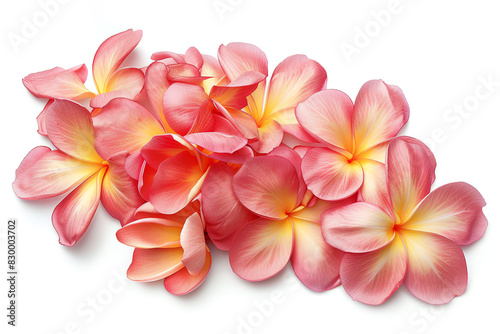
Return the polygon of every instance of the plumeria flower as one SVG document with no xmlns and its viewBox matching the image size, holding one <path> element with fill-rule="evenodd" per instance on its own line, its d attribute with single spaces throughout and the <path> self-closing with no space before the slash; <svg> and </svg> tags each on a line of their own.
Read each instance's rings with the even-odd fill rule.
<svg viewBox="0 0 500 334">
<path fill-rule="evenodd" d="M 240 128 L 246 128 L 251 133 L 253 125 L 257 130 L 257 140 L 249 145 L 259 153 L 268 153 L 273 149 L 281 144 L 284 130 L 294 134 L 300 131 L 294 112 L 296 105 L 304 101 L 313 94 L 322 90 L 326 87 L 327 75 L 323 67 L 318 63 L 303 55 L 294 55 L 283 60 L 275 69 L 266 88 L 266 80 L 261 82 L 256 90 L 247 98 L 249 104 L 242 111 L 233 109 L 228 111 L 235 122 L 239 123 Z M 243 43 L 231 43 L 226 46 L 222 45 L 219 49 L 218 54 L 219 61 L 224 72 L 229 80 L 233 81 L 248 71 L 259 72 L 268 77 L 268 61 L 264 53 L 254 45 Z M 219 106 L 219 110 L 224 110 L 223 106 Z M 246 113 L 252 117 L 249 121 Z"/>
<path fill-rule="evenodd" d="M 16 177 L 13 188 L 18 198 L 33 200 L 44 199 L 60 195 L 72 190 L 55 209 L 52 218 L 53 224 L 60 238 L 60 243 L 66 246 L 72 246 L 83 236 L 91 221 L 100 202 L 113 217 L 120 220 L 123 225 L 130 222 L 136 209 L 144 202 L 137 190 L 137 182 L 128 176 L 124 168 L 124 162 L 127 156 L 127 152 L 114 155 L 105 160 L 99 156 L 94 147 L 94 130 L 90 114 L 87 109 L 73 102 L 65 100 L 56 100 L 46 109 L 45 124 L 48 137 L 57 149 L 53 150 L 44 146 L 36 147 L 24 159 L 16 172 Z"/>
<path fill-rule="evenodd" d="M 252 281 L 260 281 L 275 275 L 291 260 L 292 266 L 298 278 L 309 288 L 317 292 L 331 289 L 339 284 L 339 265 L 343 253 L 325 243 L 321 235 L 320 216 L 324 210 L 344 205 L 353 201 L 330 202 L 318 200 L 306 188 L 300 172 L 300 156 L 289 148 L 280 147 L 267 156 L 250 158 L 233 177 L 232 182 L 235 197 L 250 211 L 258 217 L 239 229 L 234 235 L 230 249 L 230 263 L 233 270 L 241 278 Z M 204 215 L 208 215 L 207 204 L 203 203 Z M 208 207 L 215 208 L 212 202 Z M 208 196 L 201 199 L 207 200 Z"/>
<path fill-rule="evenodd" d="M 436 163 L 430 150 L 422 143 L 415 139 L 407 137 L 400 137 L 391 141 L 388 148 L 387 159 L 387 201 L 391 204 L 389 210 L 373 203 L 359 202 L 324 212 L 321 221 L 323 235 L 327 243 L 346 252 L 340 265 L 340 278 L 347 293 L 354 299 L 369 304 L 381 304 L 394 293 L 403 282 L 410 292 L 423 301 L 433 304 L 444 304 L 465 291 L 467 283 L 467 270 L 465 258 L 460 246 L 469 245 L 482 237 L 487 226 L 487 221 L 481 209 L 486 203 L 478 191 L 469 184 L 461 182 L 448 184 L 429 192 L 434 179 Z"/>
<path fill-rule="evenodd" d="M 255 90 L 257 86 L 265 77 L 263 73 L 250 71 L 243 73 L 232 81 L 229 81 L 216 59 L 210 56 L 200 54 L 196 48 L 190 47 L 184 56 L 170 52 L 156 52 L 151 58 L 157 62 L 152 64 L 159 70 L 163 69 L 170 84 L 163 97 L 163 107 L 166 119 L 176 133 L 183 135 L 194 132 L 193 127 L 205 126 L 210 127 L 214 120 L 214 115 L 220 115 L 226 117 L 237 130 L 248 139 L 255 139 L 257 135 L 257 128 L 249 130 L 240 123 L 247 124 L 253 120 L 247 115 L 238 118 L 233 111 L 240 109 L 247 105 L 247 96 Z"/>
<path fill-rule="evenodd" d="M 106 105 L 99 114 L 93 118 L 96 131 L 96 145 L 98 153 L 105 158 L 124 151 L 131 153 L 125 162 L 125 167 L 130 176 L 138 180 L 139 190 L 144 199 L 151 202 L 157 210 L 165 214 L 172 214 L 180 210 L 192 200 L 197 195 L 209 168 L 214 158 L 225 161 L 243 161 L 252 156 L 251 149 L 243 149 L 248 142 L 223 118 L 217 115 L 210 132 L 195 132 L 182 137 L 173 133 L 168 133 L 167 124 L 162 122 L 159 117 L 136 102 L 118 97 Z"/>
<path fill-rule="evenodd" d="M 205 242 L 204 223 L 199 212 L 199 203 L 196 201 L 191 203 L 179 212 L 173 215 L 163 215 L 156 211 L 150 203 L 145 203 L 136 213 L 136 220 L 121 228 L 116 234 L 119 241 L 129 246 L 135 247 L 133 259 L 127 273 L 128 278 L 135 281 L 149 282 L 164 279 L 164 287 L 171 293 L 177 295 L 187 294 L 195 289 L 205 280 L 211 265 L 211 257 L 210 252 Z"/>
<path fill-rule="evenodd" d="M 251 124 L 252 120 L 248 115 L 237 112 L 247 105 L 247 98 L 258 86 L 265 78 L 263 73 L 252 71 L 247 71 L 230 81 L 224 76 L 218 80 L 203 81 L 198 84 L 193 84 L 181 82 L 174 82 L 165 92 L 163 103 L 166 119 L 174 131 L 179 134 L 184 135 L 192 132 L 191 128 L 202 120 L 206 123 L 211 124 L 213 115 L 221 115 L 227 118 L 235 128 L 236 128 L 248 139 L 255 139 L 257 135 L 257 128 L 248 128 L 247 124 Z M 217 64 L 210 63 L 209 71 L 215 76 L 210 79 L 217 79 L 220 72 L 220 68 Z"/>
<path fill-rule="evenodd" d="M 382 80 L 373 80 L 364 84 L 360 90 L 354 104 L 346 94 L 337 90 L 326 90 L 315 94 L 296 107 L 296 117 L 304 129 L 313 137 L 327 147 L 314 147 L 308 150 L 304 157 L 302 165 L 303 175 L 309 189 L 318 197 L 325 200 L 338 200 L 350 196 L 359 190 L 360 200 L 375 201 L 382 195 L 384 188 L 385 170 L 384 165 L 386 148 L 390 138 L 395 137 L 403 125 L 407 122 L 409 115 L 409 108 L 403 93 L 398 87 L 385 84 Z"/>
<path fill-rule="evenodd" d="M 113 99 L 119 97 L 134 99 L 139 97 L 144 85 L 144 74 L 141 69 L 133 68 L 120 68 L 121 64 L 142 39 L 142 30 L 134 31 L 129 29 L 109 38 L 101 44 L 95 55 L 92 68 L 93 78 L 98 93 L 91 92 L 84 86 L 87 76 L 87 69 L 84 64 L 67 70 L 57 67 L 53 69 L 28 75 L 23 79 L 23 83 L 26 87 L 35 97 L 49 99 L 49 106 L 53 99 L 66 99 L 77 101 L 87 98 L 91 98 L 90 107 L 95 108 L 93 113 L 97 114 L 103 106 Z M 38 118 L 40 134 L 45 135 L 44 124 L 45 114 L 43 110 Z"/>
</svg>

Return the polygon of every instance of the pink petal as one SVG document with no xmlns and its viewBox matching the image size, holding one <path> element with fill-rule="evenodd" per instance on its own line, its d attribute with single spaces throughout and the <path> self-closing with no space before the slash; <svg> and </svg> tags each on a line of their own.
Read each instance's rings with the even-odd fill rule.
<svg viewBox="0 0 500 334">
<path fill-rule="evenodd" d="M 316 139 L 335 146 L 352 153 L 353 147 L 352 121 L 353 113 L 353 104 L 350 98 L 343 92 L 336 90 L 326 90 L 317 93 L 308 98 L 305 102 L 299 104 L 295 110 L 297 119 L 302 126 Z"/>
<path fill-rule="evenodd" d="M 93 73 L 94 81 L 100 94 L 106 92 L 106 87 L 111 77 L 118 69 L 121 64 L 137 45 L 140 41 L 142 37 L 142 30 L 134 31 L 130 29 L 129 30 L 122 32 L 111 37 L 106 40 L 101 44 L 96 53 L 93 62 Z"/>
<path fill-rule="evenodd" d="M 203 64 L 203 58 L 201 54 L 198 49 L 194 47 L 190 47 L 186 52 L 185 55 L 185 59 L 186 63 L 190 64 L 198 68 L 201 68 Z"/>
<path fill-rule="evenodd" d="M 433 156 L 429 154 L 428 148 L 422 142 L 410 137 L 398 137 L 389 144 L 387 156 L 387 169 L 388 187 L 395 212 L 403 223 L 408 220 L 411 213 L 425 196 L 429 194 L 431 185 L 435 178 L 435 174 L 436 162 Z"/>
<path fill-rule="evenodd" d="M 201 84 L 206 77 L 202 77 L 198 68 L 190 64 L 183 63 L 185 64 L 178 64 L 168 65 L 168 73 L 167 77 L 169 81 L 174 82 L 178 82 L 190 84 L 194 84 L 198 85 Z"/>
<path fill-rule="evenodd" d="M 375 204 L 382 208 L 385 212 L 395 220 L 393 205 L 388 192 L 386 172 L 386 167 L 384 163 L 369 159 L 360 159 L 356 159 L 361 165 L 363 169 L 363 183 L 359 191 L 359 200 Z"/>
<path fill-rule="evenodd" d="M 355 138 L 356 148 L 356 152 L 359 153 L 370 147 L 395 136 L 407 121 L 409 116 L 409 108 L 405 98 L 400 88 L 396 86 L 387 85 L 381 80 L 373 80 L 363 84 L 354 103 L 353 129 Z"/>
<path fill-rule="evenodd" d="M 102 159 L 97 153 L 94 146 L 94 130 L 91 116 L 87 109 L 76 103 L 66 100 L 56 100 L 46 109 L 45 122 L 47 133 L 50 140 L 57 148 L 65 153 L 81 160 L 92 162 L 101 163 Z"/>
<path fill-rule="evenodd" d="M 218 61 L 214 57 L 206 55 L 202 55 L 203 59 L 203 65 L 200 70 L 201 77 L 210 77 L 210 79 L 207 79 L 202 82 L 202 86 L 206 92 L 210 92 L 211 88 L 217 84 L 225 75 Z"/>
<path fill-rule="evenodd" d="M 134 251 L 133 260 L 127 272 L 127 276 L 130 280 L 147 282 L 159 280 L 169 276 L 181 270 L 184 266 L 181 261 L 183 252 L 182 248 L 162 248 L 144 249 L 136 248 Z"/>
<path fill-rule="evenodd" d="M 173 248 L 180 247 L 180 236 L 183 225 L 163 218 L 145 218 L 130 223 L 118 230 L 116 234 L 118 241 L 126 245 L 134 247 L 146 249 L 155 248 Z"/>
<path fill-rule="evenodd" d="M 195 85 L 180 83 L 173 83 L 165 92 L 163 100 L 163 108 L 166 120 L 172 129 L 177 133 L 181 135 L 187 134 L 191 128 L 201 108 L 209 99 L 202 87 Z"/>
<path fill-rule="evenodd" d="M 191 292 L 197 288 L 202 284 L 206 277 L 210 269 L 211 265 L 211 256 L 209 251 L 207 249 L 206 254 L 206 261 L 203 268 L 199 274 L 195 275 L 191 275 L 187 269 L 188 268 L 183 268 L 174 274 L 169 276 L 164 279 L 164 285 L 167 291 L 175 295 L 184 295 Z"/>
<path fill-rule="evenodd" d="M 137 208 L 141 206 L 145 202 L 138 191 L 137 181 L 130 177 L 127 173 L 124 166 L 128 153 L 121 153 L 111 157 L 108 161 L 109 165 L 109 168 L 103 180 L 101 200 L 104 207 L 111 216 L 119 220 L 122 226 L 133 220 L 134 214 Z"/>
<path fill-rule="evenodd" d="M 141 170 L 145 160 L 142 156 L 140 151 L 131 154 L 126 158 L 124 167 L 128 175 L 134 179 L 134 180 L 138 180 L 141 172 Z"/>
<path fill-rule="evenodd" d="M 338 208 L 325 211 L 321 217 L 321 221 L 323 236 L 326 242 L 334 247 L 346 252 L 357 253 L 368 252 L 382 248 L 393 240 L 395 235 L 394 228 L 394 220 L 377 206 L 366 202 L 359 202 Z"/>
<path fill-rule="evenodd" d="M 280 145 L 283 138 L 283 130 L 280 124 L 275 121 L 270 119 L 271 120 L 266 120 L 261 123 L 258 128 L 258 141 L 250 144 L 253 149 L 259 153 L 267 154 L 271 151 L 276 147 Z"/>
<path fill-rule="evenodd" d="M 234 234 L 245 224 L 257 218 L 255 215 L 241 204 L 233 193 L 232 184 L 232 180 L 235 173 L 226 163 L 217 163 L 210 168 L 201 190 L 202 198 L 201 197 L 203 217 L 206 223 L 206 229 L 211 241 L 214 243 L 217 248 L 224 250 L 229 250 Z"/>
<path fill-rule="evenodd" d="M 106 91 L 94 97 L 90 102 L 90 106 L 93 108 L 102 108 L 112 100 L 118 98 L 135 99 L 139 94 L 143 88 L 145 79 L 143 73 L 140 69 L 132 68 L 126 68 L 118 71 L 113 75 L 111 77 L 106 85 Z"/>
<path fill-rule="evenodd" d="M 259 72 L 267 76 L 268 74 L 268 63 L 264 52 L 254 45 L 245 43 L 230 43 L 226 46 L 222 45 L 219 47 L 218 54 L 219 61 L 227 77 L 232 81 L 244 73 L 251 71 Z"/>
<path fill-rule="evenodd" d="M 325 200 L 339 200 L 350 196 L 356 192 L 361 186 L 363 182 L 363 170 L 360 164 L 356 160 L 349 162 L 345 156 L 332 150 L 325 148 L 312 148 L 308 150 L 303 159 L 302 166 L 303 177 L 309 189 L 318 197 Z"/>
<path fill-rule="evenodd" d="M 21 163 L 16 172 L 16 178 L 13 184 L 14 191 L 19 198 L 33 200 L 42 199 L 57 196 L 66 192 L 83 182 L 102 168 L 101 164 L 85 162 L 75 159 L 59 151 L 51 151 L 50 148 L 40 146 L 31 150 Z"/>
<path fill-rule="evenodd" d="M 312 290 L 320 292 L 333 288 L 339 277 L 340 262 L 343 256 L 343 252 L 327 244 L 323 239 L 319 222 L 314 222 L 296 218 L 292 218 L 294 229 L 294 246 L 291 258 L 292 265 L 295 273 L 302 283 Z"/>
<path fill-rule="evenodd" d="M 183 55 L 168 51 L 162 51 L 158 52 L 155 52 L 151 57 L 152 60 L 157 61 L 161 60 L 170 59 L 175 63 L 185 63 L 184 55 Z"/>
<path fill-rule="evenodd" d="M 52 216 L 53 225 L 59 236 L 59 243 L 65 246 L 72 246 L 78 242 L 88 228 L 100 202 L 100 198 L 102 179 L 107 169 L 104 168 L 90 177 L 67 196 L 63 200 L 55 209 Z"/>
<path fill-rule="evenodd" d="M 160 62 L 153 62 L 147 69 L 145 75 L 145 87 L 147 94 L 148 99 L 155 112 L 155 116 L 166 128 L 166 132 L 173 132 L 167 124 L 164 113 L 163 108 L 163 98 L 167 89 L 171 86 L 167 79 L 167 75 L 168 71 L 167 66 Z"/>
<path fill-rule="evenodd" d="M 313 94 L 322 90 L 326 83 L 327 75 L 325 69 L 318 63 L 310 59 L 303 55 L 295 55 L 285 59 L 278 65 L 274 71 L 269 84 L 268 95 L 264 113 L 264 118 L 276 112 L 295 107 L 299 103 L 303 102 Z"/>
<path fill-rule="evenodd" d="M 297 219 L 320 223 L 322 214 L 327 211 L 343 207 L 356 202 L 355 196 L 352 196 L 346 199 L 338 201 L 325 201 L 314 198 L 310 200 L 306 207 L 294 212 L 289 216 L 293 219 Z"/>
<path fill-rule="evenodd" d="M 206 174 L 204 170 L 200 169 L 197 158 L 188 152 L 182 152 L 161 163 L 150 190 L 150 201 L 157 210 L 165 214 L 172 214 L 182 209 L 198 194 Z"/>
<path fill-rule="evenodd" d="M 232 153 L 203 153 L 202 154 L 214 160 L 241 165 L 251 158 L 255 156 L 253 151 L 250 147 L 246 146 Z"/>
<path fill-rule="evenodd" d="M 145 161 L 142 166 L 142 167 L 138 181 L 138 189 L 143 199 L 149 201 L 151 188 L 152 187 L 157 170 L 153 168 L 148 164 Z"/>
<path fill-rule="evenodd" d="M 264 157 L 256 157 L 247 161 L 233 178 L 233 186 L 234 192 L 239 201 L 246 207 L 253 212 L 261 216 L 272 219 L 284 219 L 296 206 L 299 187 L 299 180 L 293 164 L 283 157 L 275 156 L 268 156 Z"/>
<path fill-rule="evenodd" d="M 189 216 L 196 212 L 199 212 L 200 204 L 199 206 L 199 201 L 195 200 L 190 203 L 183 209 L 172 215 L 167 215 L 163 214 L 156 210 L 150 202 L 145 202 L 142 206 L 138 208 L 135 215 L 136 219 L 141 219 L 141 220 L 154 218 L 158 218 L 164 221 L 168 221 L 168 226 L 175 226 L 182 227 Z"/>
<path fill-rule="evenodd" d="M 199 109 L 198 113 L 195 116 L 195 118 L 187 134 L 189 134 L 201 132 L 212 131 L 214 126 L 215 120 L 214 121 L 215 115 L 214 116 L 215 107 L 211 100 L 206 100 L 208 101 L 203 102 Z"/>
<path fill-rule="evenodd" d="M 194 150 L 189 143 L 179 136 L 170 134 L 160 135 L 154 137 L 142 148 L 141 152 L 143 156 L 146 161 L 152 168 L 157 170 L 159 166 L 163 161 L 176 155 L 179 153 L 191 150 Z"/>
<path fill-rule="evenodd" d="M 200 133 L 195 133 L 187 135 L 184 138 L 189 142 L 207 149 L 213 152 L 224 153 L 233 153 L 243 147 L 247 144 L 248 140 L 242 137 L 229 135 L 223 133 L 213 132 L 204 132 Z"/>
<path fill-rule="evenodd" d="M 376 161 L 385 164 L 386 161 L 387 149 L 392 139 L 389 139 L 371 147 L 360 153 L 356 154 L 356 159 L 364 159 Z M 406 137 L 409 138 L 411 137 Z"/>
<path fill-rule="evenodd" d="M 204 225 L 198 213 L 195 213 L 187 218 L 182 230 L 180 237 L 180 242 L 184 251 L 182 261 L 184 265 L 191 275 L 197 275 L 203 270 L 206 260 L 206 247 L 204 229 Z"/>
<path fill-rule="evenodd" d="M 253 281 L 258 281 L 266 279 L 273 276 L 283 269 L 288 262 L 292 253 L 293 239 L 293 229 L 291 221 L 289 219 L 274 221 L 261 218 L 248 223 L 235 234 L 229 255 L 230 263 L 233 270 L 238 276 L 246 280 Z"/>
<path fill-rule="evenodd" d="M 407 258 L 404 245 L 399 234 L 391 243 L 381 249 L 366 253 L 346 253 L 341 261 L 340 274 L 342 284 L 346 292 L 355 300 L 372 305 L 379 305 L 388 299 L 401 285 L 405 277 L 407 266 Z"/>
<path fill-rule="evenodd" d="M 282 144 L 294 149 L 298 147 L 302 147 L 301 149 L 302 151 L 307 150 L 311 147 L 330 147 L 332 146 L 324 143 L 320 143 L 307 132 L 303 127 L 298 124 L 287 124 L 282 126 L 284 133 L 283 137 Z M 305 155 L 304 153 L 300 155 Z"/>
<path fill-rule="evenodd" d="M 163 127 L 151 113 L 139 104 L 130 100 L 122 98 L 118 98 L 113 100 L 105 106 L 99 114 L 93 118 L 95 130 L 95 146 L 100 155 L 106 159 L 115 154 L 123 152 L 134 153 L 139 152 L 143 146 L 151 140 L 155 136 L 165 133 Z"/>
<path fill-rule="evenodd" d="M 299 189 L 297 193 L 298 194 L 297 199 L 296 206 L 300 205 L 307 189 L 307 187 L 303 179 L 301 167 L 302 159 L 298 153 L 288 147 L 284 146 L 279 146 L 274 149 L 267 155 L 272 156 L 280 156 L 286 159 L 291 162 L 295 169 L 299 182 Z"/>
<path fill-rule="evenodd" d="M 418 207 L 408 222 L 404 223 L 404 228 L 414 230 L 436 233 L 451 239 L 459 245 L 468 245 L 480 239 L 484 234 L 488 223 L 486 218 L 482 211 L 482 207 L 487 204 L 479 192 L 472 186 L 463 182 L 458 182 L 445 185 L 431 192 Z"/>
<path fill-rule="evenodd" d="M 135 216 L 135 218 L 141 220 L 145 219 L 158 218 L 164 220 L 166 216 L 166 215 L 163 214 L 157 211 L 150 202 L 147 202 L 137 209 Z M 170 222 L 172 217 L 177 217 L 177 215 L 170 216 L 170 214 L 168 217 Z M 183 227 L 183 222 L 179 222 L 179 227 Z"/>
<path fill-rule="evenodd" d="M 49 100 L 42 111 L 37 117 L 38 128 L 37 132 L 41 135 L 43 136 L 47 136 L 47 132 L 45 122 L 46 116 L 46 112 L 47 110 L 53 102 L 55 100 Z"/>
<path fill-rule="evenodd" d="M 245 138 L 253 140 L 259 136 L 259 132 L 257 124 L 253 117 L 245 112 L 241 110 L 229 107 L 226 108 L 216 101 L 213 102 L 219 112 L 229 121 L 231 125 L 241 133 Z"/>
<path fill-rule="evenodd" d="M 232 107 L 237 109 L 241 109 L 247 105 L 247 98 L 257 87 L 261 81 L 265 80 L 265 76 L 261 73 L 257 72 L 246 72 L 226 86 L 214 86 L 210 92 L 210 98 L 218 102 L 225 107 Z"/>
<path fill-rule="evenodd" d="M 448 302 L 456 296 L 463 294 L 467 285 L 467 268 L 465 258 L 461 249 L 456 243 L 442 236 L 435 234 L 401 229 L 401 233 L 404 239 L 405 244 L 408 256 L 408 272 L 404 282 L 409 291 L 418 298 L 430 304 L 443 304 Z"/>
<path fill-rule="evenodd" d="M 96 95 L 89 91 L 84 85 L 87 75 L 87 67 L 83 64 L 67 70 L 58 67 L 45 71 L 31 74 L 23 79 L 23 83 L 28 90 L 37 98 L 54 99 L 70 99 L 75 100 L 94 97 Z"/>
</svg>

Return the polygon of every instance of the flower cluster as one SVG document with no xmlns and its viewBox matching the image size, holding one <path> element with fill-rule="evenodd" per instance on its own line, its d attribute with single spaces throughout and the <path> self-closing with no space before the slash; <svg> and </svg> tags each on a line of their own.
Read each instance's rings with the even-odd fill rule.
<svg viewBox="0 0 500 334">
<path fill-rule="evenodd" d="M 409 118 L 409 107 L 401 89 L 378 80 L 369 81 L 362 86 L 354 102 L 343 92 L 326 88 L 327 74 L 321 65 L 303 55 L 295 55 L 282 60 L 269 78 L 267 57 L 258 47 L 243 43 L 221 44 L 216 58 L 202 54 L 193 46 L 183 54 L 169 52 L 154 52 L 151 64 L 142 68 L 122 67 L 124 61 L 140 41 L 143 32 L 129 30 L 108 38 L 97 50 L 91 68 L 97 93 L 86 88 L 87 69 L 84 64 L 68 69 L 56 68 L 27 76 L 22 82 L 35 97 L 49 100 L 38 118 L 39 133 L 48 138 L 55 148 L 35 147 L 25 158 L 17 170 L 13 189 L 21 199 L 36 200 L 69 193 L 54 210 L 52 221 L 62 245 L 73 246 L 84 235 L 100 203 L 122 226 L 116 234 L 120 242 L 135 248 L 127 277 L 137 281 L 164 280 L 165 289 L 174 294 L 186 294 L 198 287 L 208 274 L 212 261 L 208 242 L 228 252 L 232 270 L 244 280 L 259 281 L 277 275 L 290 261 L 297 278 L 312 291 L 325 291 L 341 285 L 352 298 L 368 304 L 381 304 L 404 283 L 410 292 L 423 301 L 435 304 L 445 303 L 464 292 L 467 284 L 467 267 L 461 247 L 481 239 L 488 223 L 482 211 L 485 201 L 473 186 L 461 182 L 448 184 L 430 192 L 435 176 L 436 161 L 428 148 L 418 139 L 397 135 Z"/>
</svg>

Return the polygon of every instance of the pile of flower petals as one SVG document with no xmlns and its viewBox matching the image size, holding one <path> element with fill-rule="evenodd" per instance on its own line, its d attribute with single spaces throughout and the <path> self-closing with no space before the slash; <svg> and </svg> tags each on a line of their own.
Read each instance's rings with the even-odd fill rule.
<svg viewBox="0 0 500 334">
<path fill-rule="evenodd" d="M 461 246 L 475 242 L 485 234 L 487 221 L 482 211 L 485 201 L 475 188 L 463 182 L 451 183 L 431 191 L 435 176 L 436 161 L 431 151 L 419 140 L 398 134 L 409 118 L 409 106 L 400 88 L 377 80 L 369 81 L 362 86 L 354 102 L 343 92 L 326 88 L 327 74 L 321 65 L 303 55 L 294 55 L 283 60 L 269 77 L 267 58 L 258 47 L 243 43 L 220 45 L 216 58 L 202 54 L 193 46 L 183 54 L 164 51 L 153 53 L 150 64 L 142 68 L 123 67 L 123 62 L 139 43 L 143 32 L 128 30 L 108 38 L 98 49 L 91 66 L 96 93 L 86 88 L 87 68 L 83 64 L 67 70 L 58 67 L 26 76 L 22 82 L 35 97 L 49 101 L 38 117 L 39 133 L 48 138 L 54 148 L 39 146 L 30 151 L 17 170 L 13 188 L 19 199 L 36 200 L 67 194 L 54 210 L 52 221 L 61 245 L 74 246 L 86 232 L 100 203 L 122 226 L 116 234 L 120 242 L 135 249 L 127 275 L 134 281 L 163 280 L 167 291 L 179 295 L 193 291 L 205 280 L 211 265 L 210 244 L 228 253 L 233 272 L 245 280 L 260 281 L 276 275 L 290 262 L 297 277 L 309 289 L 320 292 L 342 285 L 353 299 L 369 304 L 381 304 L 403 284 L 418 298 L 432 304 L 446 303 L 464 292 L 467 284 L 467 267 Z"/>
</svg>

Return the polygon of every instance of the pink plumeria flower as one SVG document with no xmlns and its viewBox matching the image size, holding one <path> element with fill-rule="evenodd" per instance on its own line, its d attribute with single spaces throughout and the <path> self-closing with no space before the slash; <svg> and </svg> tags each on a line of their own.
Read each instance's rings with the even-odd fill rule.
<svg viewBox="0 0 500 334">
<path fill-rule="evenodd" d="M 137 45 L 142 37 L 142 30 L 134 31 L 129 29 L 109 38 L 101 44 L 96 53 L 93 62 L 92 71 L 97 93 L 92 92 L 84 86 L 87 76 L 87 69 L 84 64 L 67 70 L 57 67 L 53 69 L 28 75 L 23 79 L 23 83 L 26 87 L 35 97 L 49 99 L 49 105 L 53 99 L 67 99 L 75 101 L 80 101 L 87 98 L 91 98 L 90 107 L 95 108 L 93 113 L 97 114 L 101 108 L 114 98 L 123 97 L 130 99 L 135 99 L 139 97 L 144 85 L 144 74 L 142 70 L 135 68 L 120 68 L 121 64 Z M 45 135 L 44 128 L 45 113 L 42 111 L 38 118 L 40 134 Z"/>
<path fill-rule="evenodd" d="M 296 109 L 296 117 L 304 129 L 313 137 L 327 147 L 314 147 L 307 151 L 304 157 L 302 167 L 303 175 L 309 189 L 318 197 L 325 200 L 338 200 L 350 196 L 359 190 L 360 199 L 367 201 L 374 201 L 383 193 L 385 173 L 384 165 L 386 148 L 390 138 L 395 137 L 403 125 L 407 122 L 409 115 L 409 108 L 403 93 L 398 87 L 385 84 L 382 80 L 373 80 L 364 84 L 360 90 L 354 104 L 346 94 L 337 90 L 326 90 L 315 94 L 303 103 L 299 104 Z"/>
<path fill-rule="evenodd" d="M 254 131 L 248 129 L 247 123 L 253 120 L 246 114 L 238 114 L 239 109 L 244 108 L 247 104 L 247 98 L 258 86 L 265 78 L 263 74 L 258 72 L 248 71 L 243 73 L 233 80 L 229 82 L 225 76 L 217 82 L 213 80 L 203 82 L 199 84 L 192 84 L 181 82 L 174 82 L 165 92 L 163 103 L 166 119 L 174 131 L 179 134 L 184 135 L 192 132 L 191 128 L 201 121 L 210 124 L 213 115 L 221 115 L 227 118 L 235 128 L 236 128 L 248 139 L 255 139 L 257 130 L 255 126 Z M 215 71 L 214 75 L 218 75 L 218 70 L 214 65 L 210 68 Z"/>
<path fill-rule="evenodd" d="M 73 102 L 66 100 L 56 100 L 46 109 L 45 124 L 48 138 L 58 150 L 52 150 L 48 147 L 42 146 L 33 149 L 22 162 L 16 172 L 16 177 L 13 187 L 17 196 L 23 199 L 34 200 L 48 198 L 60 195 L 72 190 L 55 209 L 52 218 L 53 224 L 60 238 L 60 243 L 66 246 L 72 246 L 83 236 L 91 221 L 100 202 L 113 217 L 120 220 L 123 226 L 131 220 L 135 211 L 144 201 L 140 196 L 137 190 L 137 182 L 128 176 L 124 168 L 124 163 L 127 156 L 126 152 L 113 155 L 106 160 L 99 156 L 94 147 L 94 130 L 90 114 L 87 109 Z"/>
<path fill-rule="evenodd" d="M 211 255 L 205 241 L 204 223 L 199 213 L 199 204 L 196 200 L 174 215 L 163 215 L 156 211 L 150 203 L 144 204 L 136 213 L 136 220 L 121 228 L 116 234 L 119 241 L 129 246 L 135 247 L 133 259 L 127 273 L 128 278 L 135 281 L 149 282 L 164 279 L 164 287 L 171 293 L 177 295 L 187 294 L 195 289 L 205 280 L 211 265 Z"/>
<path fill-rule="evenodd" d="M 436 164 L 434 157 L 428 148 L 418 140 L 408 137 L 398 137 L 389 144 L 387 156 L 387 189 L 385 193 L 390 204 L 390 209 L 366 202 L 360 202 L 324 212 L 321 222 L 323 235 L 327 243 L 346 252 L 340 265 L 340 278 L 346 291 L 353 299 L 369 304 L 381 304 L 394 293 L 403 282 L 410 292 L 423 301 L 433 304 L 444 304 L 465 291 L 467 283 L 467 270 L 465 258 L 460 246 L 471 244 L 482 237 L 487 226 L 487 221 L 481 209 L 486 204 L 479 192 L 469 184 L 461 182 L 448 184 L 430 192 L 433 181 Z"/>
<path fill-rule="evenodd" d="M 266 80 L 262 81 L 254 92 L 247 98 L 248 106 L 241 111 L 233 109 L 225 111 L 223 107 L 219 105 L 219 109 L 235 122 L 241 130 L 245 129 L 246 133 L 252 133 L 257 129 L 256 140 L 249 145 L 259 153 L 268 153 L 282 142 L 284 131 L 296 135 L 301 132 L 294 114 L 295 106 L 304 101 L 313 94 L 322 90 L 326 87 L 327 75 L 323 67 L 318 63 L 303 55 L 294 55 L 283 60 L 275 69 L 268 84 L 266 94 Z M 222 45 L 219 49 L 218 54 L 219 61 L 224 72 L 230 81 L 236 80 L 240 76 L 249 71 L 263 73 L 267 78 L 268 72 L 268 63 L 266 55 L 256 46 L 244 43 L 231 43 L 226 46 Z"/>
<path fill-rule="evenodd" d="M 239 229 L 234 235 L 230 249 L 230 263 L 233 270 L 241 278 L 252 281 L 260 281 L 275 275 L 291 260 L 292 266 L 298 278 L 309 288 L 317 292 L 331 289 L 339 284 L 339 264 L 343 253 L 325 243 L 322 237 L 319 221 L 321 213 L 325 210 L 347 204 L 353 201 L 329 202 L 316 199 L 306 188 L 300 173 L 300 156 L 289 148 L 280 147 L 267 156 L 256 157 L 248 160 L 235 175 L 232 181 L 235 197 L 250 211 L 257 217 Z M 204 214 L 208 214 L 206 203 L 203 203 Z M 213 203 L 209 206 L 214 209 Z"/>
</svg>

